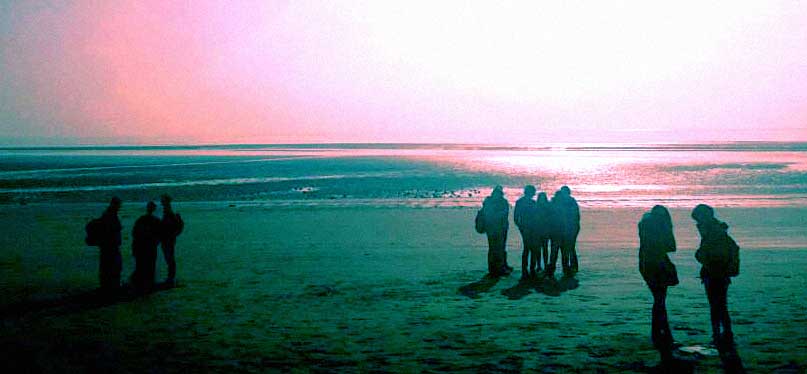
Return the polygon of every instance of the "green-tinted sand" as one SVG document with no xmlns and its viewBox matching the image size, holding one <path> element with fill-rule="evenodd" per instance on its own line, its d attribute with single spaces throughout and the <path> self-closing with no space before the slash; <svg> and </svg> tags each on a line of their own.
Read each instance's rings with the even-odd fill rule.
<svg viewBox="0 0 807 374">
<path fill-rule="evenodd" d="M 177 245 L 180 287 L 132 301 L 99 307 L 47 305 L 46 301 L 91 290 L 97 285 L 97 249 L 82 247 L 84 222 L 104 209 L 99 205 L 5 206 L 0 213 L 0 295 L 4 306 L 28 306 L 24 313 L 5 313 L 0 333 L 2 365 L 29 365 L 50 371 L 115 368 L 119 371 L 178 371 L 211 369 L 223 371 L 305 370 L 462 371 L 570 369 L 643 372 L 659 363 L 649 339 L 651 296 L 643 283 L 636 266 L 636 221 L 642 211 L 625 209 L 612 212 L 585 210 L 579 249 L 581 265 L 577 288 L 556 293 L 518 287 L 520 253 L 518 231 L 512 230 L 507 253 L 516 272 L 476 294 L 459 290 L 482 279 L 486 265 L 486 241 L 472 230 L 474 209 L 229 207 L 229 203 L 178 204 L 187 226 Z M 803 371 L 807 364 L 807 322 L 804 293 L 807 286 L 806 209 L 717 209 L 743 248 L 741 274 L 730 287 L 729 299 L 739 353 L 746 367 L 758 373 L 785 368 Z M 671 257 L 678 267 L 682 284 L 669 290 L 668 307 L 675 339 L 686 345 L 707 343 L 710 339 L 708 307 L 692 253 L 698 238 L 685 211 L 674 210 L 679 251 Z M 132 271 L 129 234 L 140 207 L 124 206 L 124 274 Z M 697 372 L 721 372 L 719 360 L 716 356 L 697 360 Z M 158 258 L 158 267 L 163 275 L 166 267 Z"/>
</svg>

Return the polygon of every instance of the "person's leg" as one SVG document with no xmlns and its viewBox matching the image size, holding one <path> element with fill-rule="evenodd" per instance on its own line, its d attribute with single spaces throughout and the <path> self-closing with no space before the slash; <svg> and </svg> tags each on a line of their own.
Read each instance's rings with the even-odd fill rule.
<svg viewBox="0 0 807 374">
<path fill-rule="evenodd" d="M 530 242 L 529 233 L 526 231 L 521 231 L 521 234 L 523 246 L 521 266 L 522 270 L 522 279 L 527 278 L 529 274 L 528 269 L 529 260 Z"/>
<path fill-rule="evenodd" d="M 488 273 L 492 276 L 496 276 L 500 275 L 500 269 L 497 264 L 496 245 L 496 239 L 492 233 L 487 233 L 488 245 L 489 245 L 488 258 Z"/>
<path fill-rule="evenodd" d="M 99 267 L 99 284 L 100 288 L 104 290 L 108 288 L 109 270 L 109 256 L 108 254 L 109 252 L 107 248 L 100 248 Z"/>
<path fill-rule="evenodd" d="M 561 242 L 560 250 L 561 252 L 561 258 L 563 274 L 566 275 L 570 273 L 570 269 L 569 266 L 570 262 L 569 251 L 569 242 L 568 238 L 564 237 Z"/>
<path fill-rule="evenodd" d="M 669 361 L 672 357 L 672 346 L 673 340 L 667 316 L 666 305 L 666 300 L 667 286 L 650 287 L 653 294 L 654 302 L 652 310 L 652 318 L 651 337 L 654 345 L 659 352 L 663 361 Z"/>
<path fill-rule="evenodd" d="M 508 231 L 506 229 L 502 234 L 500 238 L 500 242 L 499 244 L 501 260 L 503 268 L 506 273 L 510 273 L 513 269 L 508 263 L 506 248 L 506 244 Z"/>
<path fill-rule="evenodd" d="M 533 235 L 530 239 L 529 251 L 530 253 L 530 276 L 535 278 L 536 272 L 536 267 L 538 267 L 538 271 L 540 271 L 540 266 L 538 265 L 540 256 L 539 243 L 537 238 Z"/>
<path fill-rule="evenodd" d="M 553 275 L 556 269 L 556 265 L 558 256 L 558 252 L 560 248 L 560 243 L 558 237 L 551 237 L 551 255 L 549 264 L 546 269 L 547 275 Z"/>
<path fill-rule="evenodd" d="M 144 258 L 142 254 L 134 256 L 135 267 L 130 277 L 132 285 L 136 291 L 142 291 L 143 287 Z"/>
<path fill-rule="evenodd" d="M 661 331 L 663 336 L 664 342 L 663 342 L 666 346 L 670 346 L 672 344 L 673 340 L 671 329 L 669 324 L 668 315 L 666 307 L 667 287 L 663 286 L 664 287 L 660 287 L 658 301 L 659 325 Z"/>
<path fill-rule="evenodd" d="M 728 278 L 722 281 L 719 289 L 718 300 L 720 307 L 719 316 L 722 324 L 723 330 L 723 334 L 722 336 L 725 342 L 729 343 L 733 343 L 733 334 L 732 330 L 730 317 L 727 305 L 727 294 L 729 283 Z"/>
<path fill-rule="evenodd" d="M 174 281 L 176 274 L 175 249 L 175 243 L 171 241 L 167 241 L 162 244 L 163 253 L 167 266 L 168 275 L 167 273 L 167 281 Z"/>
<path fill-rule="evenodd" d="M 115 248 L 113 255 L 113 264 L 112 285 L 114 289 L 120 288 L 121 284 L 122 264 L 122 257 L 119 248 Z"/>
<path fill-rule="evenodd" d="M 710 308 L 710 317 L 713 336 L 714 343 L 719 343 L 720 329 L 720 310 L 718 296 L 718 287 L 716 287 L 715 282 L 708 278 L 704 278 L 704 284 Z"/>
<path fill-rule="evenodd" d="M 138 262 L 137 267 L 142 289 L 143 292 L 147 292 L 153 288 L 155 276 L 156 256 L 157 247 L 152 249 L 145 250 Z"/>
<path fill-rule="evenodd" d="M 549 267 L 548 266 L 549 258 L 549 238 L 547 237 L 541 237 L 540 242 L 541 250 L 541 254 L 543 261 L 543 265 L 541 265 L 540 259 L 539 262 L 539 267 L 542 266 L 545 268 Z"/>
</svg>

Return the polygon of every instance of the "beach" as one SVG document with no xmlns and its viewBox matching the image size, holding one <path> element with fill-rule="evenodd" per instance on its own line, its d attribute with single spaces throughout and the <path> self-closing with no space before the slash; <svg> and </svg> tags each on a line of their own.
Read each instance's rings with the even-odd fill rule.
<svg viewBox="0 0 807 374">
<path fill-rule="evenodd" d="M 485 280 L 487 242 L 473 231 L 474 207 L 349 206 L 279 205 L 216 201 L 175 204 L 187 225 L 177 244 L 179 287 L 116 303 L 93 305 L 68 300 L 97 287 L 98 249 L 83 246 L 84 224 L 103 210 L 102 203 L 4 205 L 0 212 L 3 325 L 1 336 L 3 365 L 12 370 L 145 372 L 216 371 L 241 372 L 281 371 L 510 372 L 529 371 L 652 372 L 660 360 L 650 341 L 651 296 L 638 272 L 636 224 L 643 210 L 635 208 L 583 208 L 579 242 L 580 271 L 573 280 L 559 280 L 552 285 L 519 286 L 521 241 L 513 226 L 508 239 L 508 261 L 517 271 L 497 281 Z M 807 366 L 807 319 L 804 315 L 807 259 L 807 208 L 717 208 L 718 216 L 730 224 L 730 232 L 741 246 L 741 272 L 729 288 L 729 304 L 739 356 L 749 372 L 803 372 Z M 698 236 L 686 209 L 672 209 L 679 251 L 671 255 L 682 282 L 669 290 L 668 310 L 675 339 L 685 346 L 704 346 L 710 341 L 709 312 L 694 256 Z M 124 226 L 124 277 L 132 272 L 130 228 L 144 207 L 126 202 L 120 216 Z M 688 356 L 698 373 L 722 372 L 719 356 Z M 160 255 L 157 271 L 164 276 L 165 266 Z"/>
</svg>

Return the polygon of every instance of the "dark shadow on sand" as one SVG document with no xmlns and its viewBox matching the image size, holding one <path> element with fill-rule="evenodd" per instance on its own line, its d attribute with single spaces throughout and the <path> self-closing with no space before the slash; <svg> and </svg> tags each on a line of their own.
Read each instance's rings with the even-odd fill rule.
<svg viewBox="0 0 807 374">
<path fill-rule="evenodd" d="M 67 315 L 101 308 L 124 302 L 129 302 L 152 293 L 176 288 L 176 285 L 167 283 L 157 283 L 149 293 L 139 293 L 126 286 L 122 287 L 119 292 L 111 295 L 104 293 L 99 289 L 90 290 L 85 292 L 42 300 L 30 300 L 12 304 L 0 308 L 0 318 L 7 319 L 14 319 L 29 315 L 48 316 L 56 316 Z"/>
<path fill-rule="evenodd" d="M 522 278 L 517 284 L 510 288 L 506 289 L 500 292 L 510 300 L 519 300 L 530 294 L 534 290 L 539 293 L 542 293 L 549 296 L 559 296 L 563 292 L 575 289 L 579 287 L 579 281 L 573 276 L 564 276 L 558 279 L 553 276 L 540 276 L 536 278 Z"/>
<path fill-rule="evenodd" d="M 535 290 L 548 296 L 560 296 L 561 293 L 578 288 L 579 286 L 579 281 L 573 276 L 564 276 L 558 279 L 553 276 L 546 276 L 537 283 L 535 287 Z"/>
<path fill-rule="evenodd" d="M 510 288 L 503 290 L 501 293 L 509 299 L 512 300 L 519 300 L 531 293 L 535 286 L 541 281 L 538 279 L 526 278 L 522 278 L 516 285 Z"/>
<path fill-rule="evenodd" d="M 690 360 L 686 360 L 678 358 L 669 358 L 660 362 L 657 366 L 649 368 L 647 371 L 648 373 L 679 374 L 690 374 L 695 372 L 696 361 Z"/>
<path fill-rule="evenodd" d="M 720 358 L 725 373 L 738 374 L 743 373 L 747 373 L 742 363 L 742 361 L 734 345 L 735 344 L 721 344 L 718 348 Z"/>
<path fill-rule="evenodd" d="M 500 278 L 498 277 L 491 276 L 487 274 L 480 280 L 461 287 L 458 289 L 459 293 L 472 299 L 479 298 L 481 293 L 484 293 L 489 291 L 498 283 Z"/>
</svg>

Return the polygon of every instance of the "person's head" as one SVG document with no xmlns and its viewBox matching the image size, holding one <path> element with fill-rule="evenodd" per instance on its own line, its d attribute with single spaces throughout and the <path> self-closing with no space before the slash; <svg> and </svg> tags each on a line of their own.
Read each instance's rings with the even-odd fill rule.
<svg viewBox="0 0 807 374">
<path fill-rule="evenodd" d="M 714 209 L 706 204 L 699 204 L 692 210 L 691 216 L 695 221 L 699 222 L 703 222 L 714 218 Z"/>
<path fill-rule="evenodd" d="M 171 196 L 167 195 L 169 194 L 165 194 L 163 195 L 162 195 L 160 200 L 163 207 L 170 207 L 172 200 Z"/>
<path fill-rule="evenodd" d="M 672 221 L 671 216 L 668 209 L 661 205 L 656 205 L 650 211 L 651 215 L 657 218 L 667 226 L 672 228 Z"/>
<path fill-rule="evenodd" d="M 109 206 L 109 210 L 116 213 L 119 211 L 122 205 L 122 200 L 118 197 L 116 196 L 111 198 Z"/>
<path fill-rule="evenodd" d="M 146 207 L 148 215 L 149 214 L 151 214 L 156 210 L 157 206 L 153 201 L 149 201 Z"/>
<path fill-rule="evenodd" d="M 531 197 L 535 195 L 536 191 L 536 190 L 535 186 L 531 185 L 526 185 L 524 188 L 524 196 Z"/>
<path fill-rule="evenodd" d="M 537 201 L 539 203 L 546 203 L 548 202 L 548 198 L 546 193 L 545 192 L 541 192 L 538 194 Z"/>
<path fill-rule="evenodd" d="M 491 193 L 491 196 L 498 197 L 503 197 L 503 187 L 500 185 L 496 185 L 498 186 L 495 186 Z"/>
<path fill-rule="evenodd" d="M 560 188 L 560 192 L 565 195 L 569 196 L 571 195 L 571 191 L 569 187 L 565 185 Z"/>
</svg>

